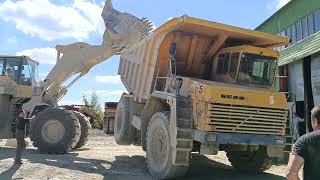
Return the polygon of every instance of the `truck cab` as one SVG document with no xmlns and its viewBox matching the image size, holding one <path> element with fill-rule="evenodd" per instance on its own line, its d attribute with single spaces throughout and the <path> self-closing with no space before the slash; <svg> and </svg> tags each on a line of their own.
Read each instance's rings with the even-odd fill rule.
<svg viewBox="0 0 320 180">
<path fill-rule="evenodd" d="M 267 49 L 259 48 L 251 46 L 239 46 L 235 47 L 232 47 L 221 50 L 214 61 L 213 66 L 213 70 L 211 75 L 210 80 L 214 81 L 230 83 L 235 84 L 241 84 L 245 85 L 269 88 L 273 88 L 275 77 L 275 72 L 277 65 L 277 57 L 279 56 L 278 52 Z"/>
</svg>

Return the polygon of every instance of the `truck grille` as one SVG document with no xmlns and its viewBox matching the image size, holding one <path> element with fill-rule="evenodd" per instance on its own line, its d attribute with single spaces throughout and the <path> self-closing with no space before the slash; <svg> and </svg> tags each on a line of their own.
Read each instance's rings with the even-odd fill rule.
<svg viewBox="0 0 320 180">
<path fill-rule="evenodd" d="M 213 129 L 217 132 L 234 132 L 238 133 L 259 134 L 263 134 L 284 135 L 286 126 L 287 114 L 287 110 L 283 109 L 264 108 L 236 105 L 223 104 L 215 103 L 211 103 L 208 107 L 208 122 L 210 126 L 213 126 Z"/>
</svg>

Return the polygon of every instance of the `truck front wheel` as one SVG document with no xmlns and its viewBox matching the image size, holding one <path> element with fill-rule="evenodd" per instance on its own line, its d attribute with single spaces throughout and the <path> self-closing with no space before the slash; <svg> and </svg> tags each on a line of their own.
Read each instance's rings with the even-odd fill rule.
<svg viewBox="0 0 320 180">
<path fill-rule="evenodd" d="M 65 153 L 71 150 L 76 145 L 79 140 L 81 131 L 80 126 L 78 119 L 72 112 L 65 109 L 59 108 L 49 108 L 41 112 L 36 115 L 34 120 L 31 125 L 31 136 L 34 146 L 39 148 L 40 153 Z"/>
<path fill-rule="evenodd" d="M 272 159 L 268 157 L 267 150 L 268 149 L 264 146 L 259 146 L 258 150 L 256 151 L 229 151 L 227 152 L 227 156 L 230 162 L 234 168 L 240 171 L 257 173 L 262 172 L 271 168 L 272 164 Z"/>
<path fill-rule="evenodd" d="M 166 179 L 184 176 L 188 170 L 188 166 L 180 166 L 174 165 L 172 159 L 173 153 L 173 149 L 170 142 L 170 132 L 169 128 L 170 112 L 160 112 L 153 115 L 149 123 L 147 130 L 147 161 L 149 172 L 157 179 Z"/>
</svg>

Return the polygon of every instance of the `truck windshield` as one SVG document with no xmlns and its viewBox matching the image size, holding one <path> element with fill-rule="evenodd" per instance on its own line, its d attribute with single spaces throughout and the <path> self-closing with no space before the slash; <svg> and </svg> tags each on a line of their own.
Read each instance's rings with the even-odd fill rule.
<svg viewBox="0 0 320 180">
<path fill-rule="evenodd" d="M 240 67 L 238 77 L 238 82 L 240 83 L 247 84 L 251 84 L 263 86 L 272 86 L 274 78 L 276 65 L 276 58 L 272 57 L 269 57 L 255 54 L 247 53 L 243 53 L 241 57 Z"/>
</svg>

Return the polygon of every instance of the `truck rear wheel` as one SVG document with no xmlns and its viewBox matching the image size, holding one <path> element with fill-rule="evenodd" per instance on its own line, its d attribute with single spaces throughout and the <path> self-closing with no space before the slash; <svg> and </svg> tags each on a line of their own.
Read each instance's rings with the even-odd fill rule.
<svg viewBox="0 0 320 180">
<path fill-rule="evenodd" d="M 157 179 L 165 179 L 179 177 L 184 176 L 188 170 L 188 166 L 177 166 L 173 164 L 172 159 L 173 153 L 173 149 L 170 142 L 170 132 L 169 128 L 170 112 L 161 112 L 153 115 L 149 123 L 147 130 L 147 161 L 149 172 Z"/>
<path fill-rule="evenodd" d="M 122 96 L 120 100 L 116 109 L 114 127 L 114 137 L 117 144 L 122 145 L 131 145 L 133 141 L 133 137 L 132 132 L 133 130 L 130 123 L 130 98 L 128 97 Z"/>
<path fill-rule="evenodd" d="M 65 109 L 59 108 L 49 108 L 37 114 L 33 123 L 32 124 L 32 130 L 31 135 L 34 146 L 39 148 L 40 153 L 65 153 L 71 150 L 76 145 L 79 140 L 80 136 L 80 130 L 81 132 L 80 125 L 78 119 L 72 112 Z"/>
<path fill-rule="evenodd" d="M 73 149 L 81 148 L 82 147 L 87 143 L 89 135 L 91 134 L 91 125 L 89 120 L 86 116 L 79 112 L 75 111 L 73 111 L 74 115 L 78 118 L 81 128 L 81 134 L 79 140 L 76 145 Z"/>
<path fill-rule="evenodd" d="M 264 146 L 259 146 L 258 150 L 253 152 L 247 151 L 229 151 L 227 152 L 227 156 L 230 162 L 234 168 L 240 171 L 257 173 L 262 172 L 271 168 L 272 164 L 272 159 L 268 157 L 267 152 L 267 148 Z"/>
</svg>

